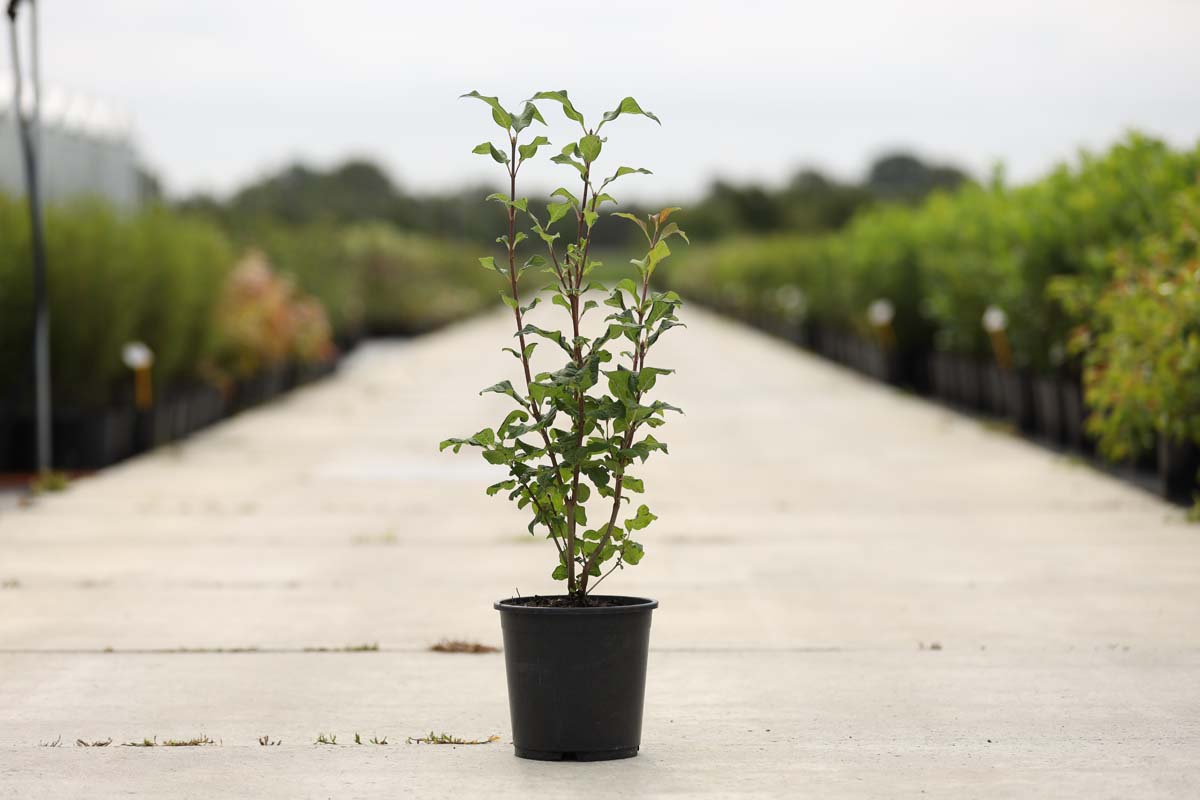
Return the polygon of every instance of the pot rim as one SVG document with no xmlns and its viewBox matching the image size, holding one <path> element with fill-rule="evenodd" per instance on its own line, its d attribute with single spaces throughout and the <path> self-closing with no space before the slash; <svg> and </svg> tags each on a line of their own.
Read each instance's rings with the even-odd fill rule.
<svg viewBox="0 0 1200 800">
<path fill-rule="evenodd" d="M 492 605 L 495 609 L 509 614 L 550 615 L 572 616 L 577 615 L 609 615 L 637 613 L 656 609 L 659 604 L 657 600 L 648 598 L 620 595 L 596 595 L 595 597 L 610 600 L 627 601 L 624 605 L 570 608 L 556 607 L 537 607 L 518 604 L 513 602 L 538 595 L 519 597 L 512 597 L 497 601 Z M 546 597 L 561 597 L 564 595 L 549 595 Z"/>
</svg>

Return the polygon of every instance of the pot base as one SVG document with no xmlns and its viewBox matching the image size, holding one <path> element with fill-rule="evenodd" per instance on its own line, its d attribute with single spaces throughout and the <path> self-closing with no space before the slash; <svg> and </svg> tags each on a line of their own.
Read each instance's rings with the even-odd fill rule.
<svg viewBox="0 0 1200 800">
<path fill-rule="evenodd" d="M 640 748 L 636 747 L 608 750 L 573 752 L 549 751 L 533 750 L 513 746 L 517 757 L 533 760 L 552 761 L 597 761 L 623 759 L 637 756 Z"/>
</svg>

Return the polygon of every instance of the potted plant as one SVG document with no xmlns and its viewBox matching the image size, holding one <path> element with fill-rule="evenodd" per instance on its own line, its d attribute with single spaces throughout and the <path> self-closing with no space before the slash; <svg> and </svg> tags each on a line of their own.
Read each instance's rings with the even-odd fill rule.
<svg viewBox="0 0 1200 800">
<path fill-rule="evenodd" d="M 596 167 L 606 142 L 605 126 L 625 114 L 656 118 L 629 96 L 590 127 L 564 91 L 544 91 L 524 102 L 519 112 L 507 111 L 496 98 L 473 92 L 466 96 L 486 102 L 505 137 L 499 146 L 486 141 L 473 151 L 491 158 L 505 170 L 508 192 L 488 196 L 504 208 L 503 255 L 479 258 L 482 266 L 503 278 L 502 298 L 513 314 L 515 347 L 502 348 L 515 360 L 514 380 L 502 380 L 482 391 L 510 397 L 513 407 L 497 427 L 441 442 L 440 448 L 479 447 L 485 460 L 508 471 L 504 478 L 486 488 L 489 495 L 503 494 L 530 514 L 529 533 L 550 540 L 555 561 L 547 576 L 564 583 L 562 594 L 513 597 L 497 602 L 503 630 L 515 755 L 525 758 L 595 760 L 634 757 L 639 748 L 650 621 L 657 600 L 594 592 L 613 571 L 641 562 L 644 547 L 634 538 L 657 518 L 645 504 L 630 501 L 645 490 L 635 468 L 666 445 L 652 434 L 676 408 L 650 396 L 660 378 L 672 371 L 651 362 L 651 351 L 664 333 L 678 326 L 679 295 L 652 289 L 654 269 L 670 254 L 668 239 L 687 236 L 669 218 L 676 209 L 668 207 L 644 219 L 627 213 L 613 213 L 636 224 L 647 243 L 644 257 L 633 261 L 632 273 L 607 290 L 594 280 L 590 241 L 606 207 L 616 202 L 606 191 L 615 180 L 647 169 L 620 166 L 601 180 Z M 536 102 L 556 102 L 579 133 L 549 160 L 571 169 L 576 187 L 553 190 L 544 212 L 516 192 L 519 170 L 551 142 L 544 136 L 528 136 L 533 123 L 545 124 Z M 543 327 L 529 322 L 528 314 L 547 296 L 559 321 L 561 327 Z M 521 293 L 540 271 L 539 291 Z M 521 253 L 525 241 L 536 242 L 541 253 Z M 553 355 L 558 364 L 542 366 Z"/>
</svg>

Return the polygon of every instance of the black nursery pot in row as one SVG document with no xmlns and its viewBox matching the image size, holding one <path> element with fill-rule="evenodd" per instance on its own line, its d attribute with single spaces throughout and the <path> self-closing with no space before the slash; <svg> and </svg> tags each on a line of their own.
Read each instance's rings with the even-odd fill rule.
<svg viewBox="0 0 1200 800">
<path fill-rule="evenodd" d="M 70 470 L 89 470 L 105 466 L 130 456 L 134 451 L 135 414 L 131 408 L 119 409 L 100 409 L 89 411 L 66 411 L 55 414 L 51 428 L 53 445 L 52 462 L 56 468 Z M 17 472 L 29 472 L 36 469 L 35 445 L 36 427 L 32 416 L 23 415 L 11 418 L 0 424 L 0 469 Z"/>
<path fill-rule="evenodd" d="M 745 322 L 883 382 L 908 386 L 933 395 L 947 404 L 1009 420 L 1016 431 L 1039 438 L 1047 444 L 1089 454 L 1095 449 L 1086 431 L 1087 410 L 1078 376 L 1056 373 L 1032 373 L 1025 369 L 1001 368 L 993 362 L 959 354 L 940 352 L 903 355 L 883 349 L 878 343 L 847 331 L 811 321 L 783 325 L 767 318 L 744 318 Z M 1160 443 L 1136 465 L 1142 470 L 1158 472 L 1160 494 L 1175 501 L 1190 502 L 1200 486 L 1200 450 L 1189 443 Z"/>
<path fill-rule="evenodd" d="M 333 359 L 325 362 L 292 366 L 280 365 L 239 383 L 229 401 L 215 386 L 199 385 L 165 391 L 150 410 L 137 411 L 128 403 L 119 407 L 56 411 L 53 422 L 53 467 L 66 470 L 89 470 L 103 468 L 143 451 L 183 438 L 222 419 L 230 413 L 266 402 L 292 386 L 308 383 L 331 373 L 337 366 Z M 33 417 L 27 413 L 17 414 L 0 408 L 0 471 L 28 472 L 35 469 L 35 427 Z"/>
</svg>

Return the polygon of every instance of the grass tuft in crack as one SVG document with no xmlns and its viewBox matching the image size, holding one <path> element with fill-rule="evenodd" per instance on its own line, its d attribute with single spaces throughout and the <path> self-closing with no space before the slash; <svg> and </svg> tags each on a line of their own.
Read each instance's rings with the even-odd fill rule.
<svg viewBox="0 0 1200 800">
<path fill-rule="evenodd" d="M 347 653 L 370 652 L 378 652 L 380 649 L 379 643 L 366 643 L 358 645 L 349 645 L 341 647 L 307 647 L 303 648 L 303 652 L 310 653 L 327 653 L 332 652 Z"/>
<path fill-rule="evenodd" d="M 168 739 L 163 741 L 162 746 L 167 747 L 192 747 L 218 744 L 202 733 L 200 736 L 184 740 Z"/>
<path fill-rule="evenodd" d="M 449 640 L 443 639 L 443 640 L 431 646 L 430 650 L 434 652 L 449 653 L 458 653 L 481 654 L 496 653 L 501 652 L 499 648 L 479 643 L 460 640 Z"/>
<path fill-rule="evenodd" d="M 95 740 L 89 741 L 82 739 L 77 739 L 75 743 L 77 747 L 106 747 L 112 744 L 113 741 L 111 737 L 106 740 Z"/>
<path fill-rule="evenodd" d="M 337 736 L 332 734 L 319 733 L 314 743 L 318 745 L 337 745 Z"/>
<path fill-rule="evenodd" d="M 427 736 L 415 737 L 408 737 L 405 743 L 412 744 L 462 745 L 480 745 L 492 743 L 500 739 L 499 735 L 493 735 L 483 740 L 474 740 L 464 739 L 446 733 L 436 734 L 431 731 Z"/>
<path fill-rule="evenodd" d="M 49 741 L 39 741 L 39 747 L 61 747 L 62 736 L 60 734 L 55 740 Z"/>
<path fill-rule="evenodd" d="M 264 735 L 258 738 L 258 742 L 260 746 L 278 746 L 283 742 L 280 740 L 272 740 L 268 735 Z"/>
</svg>

